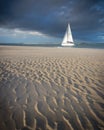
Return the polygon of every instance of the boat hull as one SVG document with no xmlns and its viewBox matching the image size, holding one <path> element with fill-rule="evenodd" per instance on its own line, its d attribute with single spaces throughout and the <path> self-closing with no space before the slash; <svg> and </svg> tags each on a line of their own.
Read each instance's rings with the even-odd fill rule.
<svg viewBox="0 0 104 130">
<path fill-rule="evenodd" d="M 68 43 L 64 44 L 66 43 L 60 45 L 63 46 L 74 46 L 74 43 L 66 44 Z"/>
</svg>

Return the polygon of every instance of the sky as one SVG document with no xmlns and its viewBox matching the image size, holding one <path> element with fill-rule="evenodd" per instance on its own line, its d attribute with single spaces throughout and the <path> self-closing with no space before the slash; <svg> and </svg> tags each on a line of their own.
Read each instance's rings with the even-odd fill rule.
<svg viewBox="0 0 104 130">
<path fill-rule="evenodd" d="M 97 42 L 100 43 L 104 43 L 104 0 L 0 0 L 0 43 L 52 43 L 60 43 L 62 40 L 68 23 L 70 23 L 73 37 L 74 41 L 79 42 L 89 42 L 93 43 Z"/>
</svg>

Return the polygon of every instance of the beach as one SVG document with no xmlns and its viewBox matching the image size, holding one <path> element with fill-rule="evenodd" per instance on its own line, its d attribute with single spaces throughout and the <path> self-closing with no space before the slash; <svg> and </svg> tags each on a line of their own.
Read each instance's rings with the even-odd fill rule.
<svg viewBox="0 0 104 130">
<path fill-rule="evenodd" d="M 67 48 L 61 47 L 45 47 L 11 46 L 0 46 L 0 130 L 104 130 L 104 50 L 102 49 Z"/>
</svg>

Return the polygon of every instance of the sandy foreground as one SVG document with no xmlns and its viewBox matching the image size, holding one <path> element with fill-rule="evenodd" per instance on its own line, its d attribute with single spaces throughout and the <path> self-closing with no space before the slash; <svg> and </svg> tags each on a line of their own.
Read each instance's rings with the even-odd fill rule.
<svg viewBox="0 0 104 130">
<path fill-rule="evenodd" d="M 104 49 L 89 49 L 67 48 L 31 47 L 4 46 L 0 46 L 0 130 L 104 130 Z"/>
</svg>

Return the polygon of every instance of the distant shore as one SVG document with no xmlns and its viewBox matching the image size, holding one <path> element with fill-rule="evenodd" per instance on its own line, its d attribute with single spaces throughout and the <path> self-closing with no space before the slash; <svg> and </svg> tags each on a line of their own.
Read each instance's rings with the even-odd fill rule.
<svg viewBox="0 0 104 130">
<path fill-rule="evenodd" d="M 61 43 L 42 43 L 44 44 L 38 43 L 33 43 L 35 44 L 29 43 L 31 44 L 27 43 L 28 44 L 24 43 L 0 43 L 0 46 L 26 46 L 39 47 L 61 47 Z M 74 48 L 87 48 L 100 49 L 104 49 L 104 43 L 75 43 L 75 46 L 71 47 Z"/>
<path fill-rule="evenodd" d="M 13 130 L 17 129 L 22 130 L 104 130 L 104 50 L 100 49 L 76 48 L 52 47 L 42 47 L 20 46 L 3 46 L 3 44 L 0 48 L 0 130 Z"/>
</svg>

